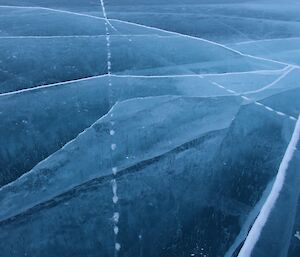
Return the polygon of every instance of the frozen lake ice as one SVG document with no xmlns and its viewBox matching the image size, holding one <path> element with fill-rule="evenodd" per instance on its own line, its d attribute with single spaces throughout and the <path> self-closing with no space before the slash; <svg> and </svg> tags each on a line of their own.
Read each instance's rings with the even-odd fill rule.
<svg viewBox="0 0 300 257">
<path fill-rule="evenodd" d="M 166 2 L 138 0 L 0 0 L 0 250 L 0 257 L 118 257 L 300 257 L 300 251 L 300 118 L 300 3 L 296 0 L 254 0 L 170 0 Z"/>
</svg>

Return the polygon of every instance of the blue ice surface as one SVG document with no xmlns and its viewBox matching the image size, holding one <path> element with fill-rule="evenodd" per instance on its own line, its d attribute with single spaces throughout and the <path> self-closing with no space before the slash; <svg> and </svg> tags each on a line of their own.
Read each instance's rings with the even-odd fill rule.
<svg viewBox="0 0 300 257">
<path fill-rule="evenodd" d="M 300 74 L 300 3 L 295 0 L 278 1 L 220 0 L 171 0 L 166 2 L 138 0 L 88 0 L 0 0 L 0 241 L 1 257 L 41 256 L 50 257 L 122 256 L 165 257 L 296 257 L 300 256 L 300 156 L 299 152 Z M 277 199 L 270 208 L 267 199 Z"/>
</svg>

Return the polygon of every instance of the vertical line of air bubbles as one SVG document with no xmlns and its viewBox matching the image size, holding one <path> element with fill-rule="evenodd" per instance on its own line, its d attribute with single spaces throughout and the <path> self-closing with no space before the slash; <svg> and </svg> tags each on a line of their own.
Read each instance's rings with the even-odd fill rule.
<svg viewBox="0 0 300 257">
<path fill-rule="evenodd" d="M 107 63 L 108 85 L 108 98 L 110 109 L 111 109 L 110 114 L 110 123 L 109 134 L 111 138 L 110 142 L 111 142 L 110 148 L 111 154 L 111 170 L 113 175 L 113 179 L 111 181 L 112 190 L 113 196 L 112 195 L 113 209 L 113 214 L 112 219 L 113 223 L 114 243 L 114 256 L 117 257 L 121 247 L 120 243 L 118 241 L 119 227 L 118 225 L 120 216 L 118 210 L 118 200 L 119 202 L 118 193 L 118 187 L 116 177 L 118 170 L 114 165 L 113 157 L 115 152 L 117 148 L 117 145 L 115 141 L 115 133 L 116 135 L 115 127 L 114 114 L 111 108 L 114 103 L 113 97 L 112 80 L 112 65 L 111 58 L 112 60 L 111 49 L 111 38 L 109 29 L 110 23 L 107 17 L 104 2 L 103 0 L 100 0 L 104 19 L 105 19 L 106 42 L 107 54 Z"/>
</svg>

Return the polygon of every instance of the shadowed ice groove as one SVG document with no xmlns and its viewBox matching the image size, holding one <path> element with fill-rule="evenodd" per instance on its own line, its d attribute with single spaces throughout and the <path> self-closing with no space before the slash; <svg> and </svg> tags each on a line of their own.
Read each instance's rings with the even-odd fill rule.
<svg viewBox="0 0 300 257">
<path fill-rule="evenodd" d="M 117 167 L 123 168 L 162 153 L 212 130 L 227 128 L 239 107 L 240 102 L 233 97 L 207 98 L 199 98 L 169 97 L 159 97 L 131 100 L 118 104 L 114 108 L 114 115 L 116 130 L 115 140 L 119 143 L 118 151 L 113 158 Z M 106 129 L 109 123 L 109 116 L 106 115 L 71 142 L 66 145 L 59 151 L 42 162 L 31 171 L 10 184 L 1 189 L 2 206 L 6 206 L 1 215 L 2 220 L 14 215 L 50 198 L 93 178 L 110 174 L 108 152 L 109 133 Z M 31 191 L 28 203 L 20 207 L 21 202 L 16 200 L 18 196 L 28 194 L 27 190 Z M 3 195 L 10 192 L 14 185 L 24 189 L 11 198 Z M 142 136 L 141 144 L 133 144 L 131 140 Z M 175 121 L 178 125 L 174 127 L 174 131 L 169 129 L 168 125 Z M 72 160 L 77 160 L 81 163 L 87 164 L 89 168 L 75 164 Z M 32 178 L 37 176 L 41 178 L 39 182 L 32 184 Z M 46 194 L 44 200 L 38 192 L 38 188 Z M 218 106 L 223 106 L 223 113 L 217 113 Z M 195 129 L 185 133 L 187 128 Z M 128 119 L 132 120 L 133 124 L 127 123 Z M 181 112 L 190 109 L 185 115 Z M 218 125 L 213 121 L 218 120 Z M 53 176 L 50 180 L 48 175 Z M 143 116 L 145 112 L 149 115 Z M 161 115 L 157 116 L 158 111 Z M 124 110 L 123 105 L 127 107 Z"/>
</svg>

